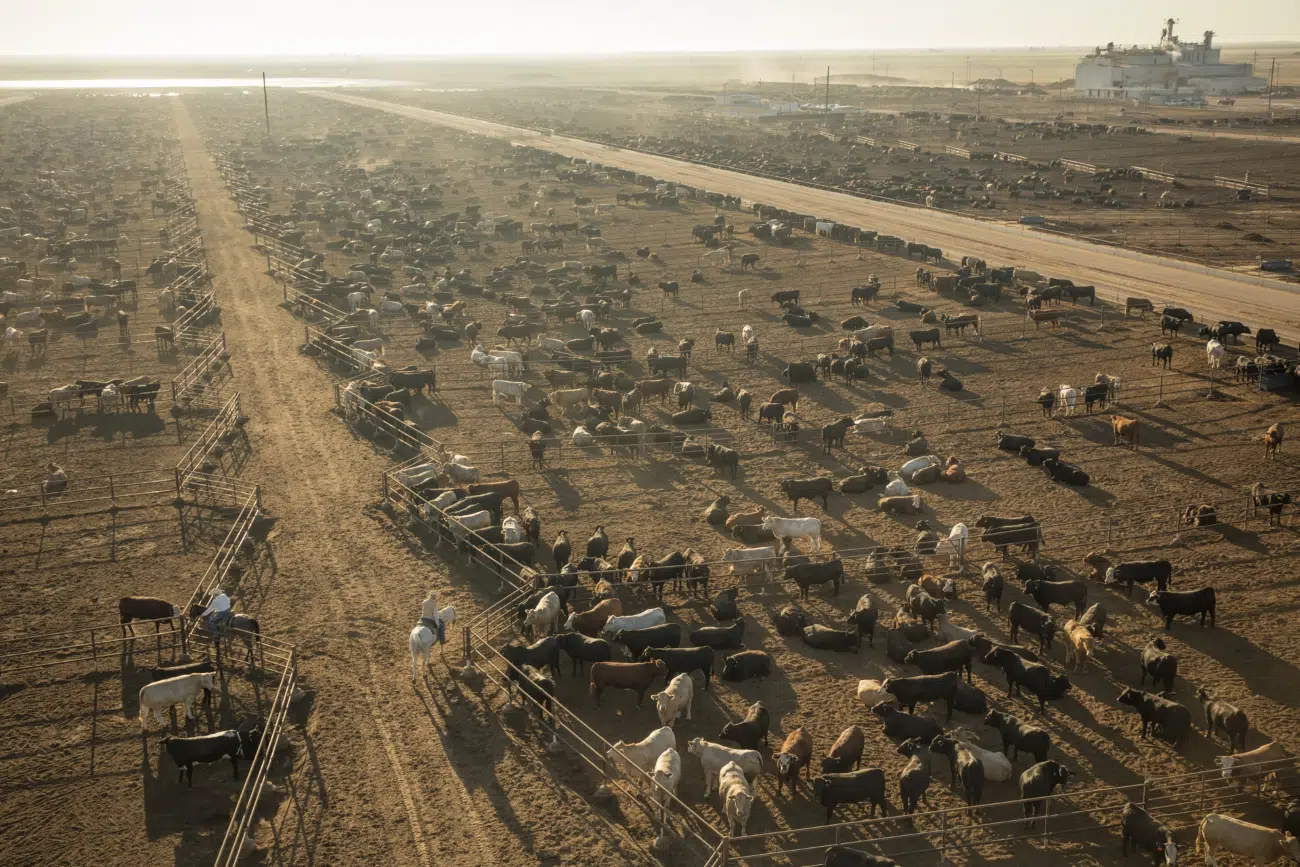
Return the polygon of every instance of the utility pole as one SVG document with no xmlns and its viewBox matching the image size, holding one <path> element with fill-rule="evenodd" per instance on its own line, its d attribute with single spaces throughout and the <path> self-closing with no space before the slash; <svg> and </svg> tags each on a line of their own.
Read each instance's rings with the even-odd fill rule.
<svg viewBox="0 0 1300 867">
<path fill-rule="evenodd" d="M 1274 79 L 1276 64 L 1276 58 L 1273 58 L 1271 63 L 1269 80 L 1268 105 L 1267 109 L 1269 118 L 1272 119 L 1273 116 L 1271 107 L 1274 85 Z"/>
<path fill-rule="evenodd" d="M 830 107 L 829 98 L 830 76 L 830 68 L 828 65 L 827 69 L 825 91 L 826 96 L 825 103 L 825 108 L 826 116 L 825 121 L 828 127 L 830 123 Z"/>
<path fill-rule="evenodd" d="M 265 71 L 262 75 L 264 98 L 264 108 L 267 140 L 271 137 L 269 114 L 269 99 Z"/>
</svg>

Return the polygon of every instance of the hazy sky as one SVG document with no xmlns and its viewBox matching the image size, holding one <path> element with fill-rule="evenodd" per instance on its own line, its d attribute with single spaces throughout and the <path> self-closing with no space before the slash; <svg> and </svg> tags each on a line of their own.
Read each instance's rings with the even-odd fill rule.
<svg viewBox="0 0 1300 867">
<path fill-rule="evenodd" d="M 1215 29 L 1221 41 L 1300 40 L 1300 0 L 1092 0 L 1083 3 L 1054 0 L 930 0 L 918 4 L 873 0 L 734 0 L 727 2 L 692 0 L 412 0 L 113 0 L 13 0 L 0 28 L 0 54 L 252 55 L 383 54 L 423 55 L 604 53 L 630 51 L 877 49 L 1076 45 L 1151 42 L 1158 38 L 1162 20 L 1172 14 L 1181 21 L 1177 32 L 1198 38 L 1205 29 Z"/>
</svg>

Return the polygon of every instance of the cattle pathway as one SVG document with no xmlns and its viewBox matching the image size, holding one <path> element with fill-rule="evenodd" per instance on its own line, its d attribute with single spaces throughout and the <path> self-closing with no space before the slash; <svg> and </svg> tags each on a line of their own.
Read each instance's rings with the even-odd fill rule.
<svg viewBox="0 0 1300 867">
<path fill-rule="evenodd" d="M 302 333 L 276 305 L 281 293 L 272 284 L 181 97 L 173 102 L 181 146 L 228 339 L 240 367 L 239 385 L 254 447 L 245 473 L 263 483 L 269 510 L 280 522 L 271 539 L 278 569 L 257 588 L 240 589 L 239 605 L 258 615 L 269 634 L 298 643 L 306 685 L 317 690 L 315 707 L 303 740 L 311 761 L 299 761 L 298 779 L 311 767 L 319 778 L 295 786 L 315 797 L 286 802 L 274 822 L 280 862 L 431 865 L 536 864 L 543 850 L 561 864 L 599 852 L 604 864 L 641 862 L 615 839 L 610 847 L 587 844 L 594 815 L 531 750 L 521 750 L 481 704 L 505 701 L 491 689 L 481 699 L 450 679 L 448 665 L 436 665 L 432 678 L 417 690 L 411 685 L 407 635 L 430 583 L 467 618 L 484 601 L 440 567 L 423 566 L 372 512 L 385 460 L 328 415 L 333 405 L 329 383 L 314 361 L 299 352 Z M 272 833 L 262 832 L 258 844 L 270 846 Z"/>
<path fill-rule="evenodd" d="M 941 248 L 949 258 L 975 254 L 994 264 L 1014 264 L 1054 276 L 1066 276 L 1082 284 L 1095 284 L 1099 292 L 1143 297 L 1188 307 L 1204 319 L 1221 318 L 1271 325 L 1291 343 L 1300 335 L 1300 292 L 1294 284 L 1111 247 L 933 209 L 905 206 L 694 163 L 558 135 L 543 137 L 533 130 L 374 98 L 319 91 L 303 91 L 317 97 L 429 123 L 505 139 L 518 144 L 672 180 L 700 188 L 742 196 L 747 203 L 755 201 L 897 235 L 909 241 L 921 241 Z M 735 221 L 742 224 L 744 215 L 737 213 Z"/>
</svg>

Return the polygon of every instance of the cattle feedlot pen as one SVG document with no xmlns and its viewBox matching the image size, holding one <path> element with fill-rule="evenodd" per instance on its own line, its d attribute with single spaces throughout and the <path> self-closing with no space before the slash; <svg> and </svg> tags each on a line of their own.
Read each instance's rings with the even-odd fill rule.
<svg viewBox="0 0 1300 867">
<path fill-rule="evenodd" d="M 897 827 L 873 819 L 728 839 L 691 808 L 673 798 L 668 831 L 678 836 L 685 850 L 711 864 L 769 860 L 778 856 L 796 856 L 794 863 L 808 863 L 833 842 L 850 842 L 866 834 L 874 834 L 882 850 L 913 863 L 932 854 L 1045 837 L 1095 834 L 1128 799 L 1143 803 L 1160 818 L 1168 820 L 1212 807 L 1251 803 L 1254 796 L 1217 786 L 1218 770 L 1151 780 L 1139 785 L 1086 790 L 1047 798 L 1047 812 L 1028 832 L 1022 831 L 1018 800 L 987 805 L 982 809 L 999 814 L 973 831 L 966 808 L 932 811 L 916 816 L 916 832 L 897 836 Z M 464 626 L 465 661 L 503 689 L 512 669 L 491 643 L 508 624 L 514 606 L 530 592 L 534 575 L 473 532 L 469 534 L 469 557 L 490 569 L 515 590 Z M 603 777 L 611 771 L 603 763 L 608 743 L 567 707 L 556 702 L 551 720 L 542 719 L 556 747 L 567 746 Z M 948 401 L 925 402 L 930 422 L 942 414 L 950 426 L 954 415 L 1000 416 L 1000 421 L 1037 411 L 1029 396 L 1002 397 L 1000 410 Z M 381 477 L 385 499 L 414 526 L 440 532 L 448 518 L 436 512 L 427 524 L 420 517 L 418 494 L 398 480 L 396 469 Z M 430 461 L 436 440 L 394 425 L 365 400 L 356 404 L 357 415 L 394 438 L 396 447 L 419 453 L 415 461 Z M 274 271 L 291 275 L 303 288 L 320 285 L 313 275 L 302 272 L 290 258 L 300 252 L 282 241 L 260 238 Z M 306 328 L 307 344 L 325 357 L 353 370 L 363 366 L 343 344 L 329 336 L 327 326 Z M 1125 541 L 1170 535 L 1174 514 L 1161 511 L 1144 522 L 1124 522 Z M 1128 382 L 1134 396 L 1175 394 L 1184 387 L 1161 379 Z M 346 316 L 308 295 L 295 295 L 295 304 L 334 325 Z M 631 798 L 657 826 L 657 810 L 641 789 L 615 780 L 608 784 Z M 1069 533 L 1049 533 L 1052 553 L 1060 550 L 1057 543 L 1098 545 L 1096 531 L 1084 542 L 1085 532 L 1074 526 Z M 251 208 L 245 212 L 255 230 L 271 235 L 279 231 Z M 1295 776 L 1294 761 L 1278 763 L 1279 776 L 1289 785 Z M 863 559 L 866 549 L 847 549 L 840 555 L 851 562 Z M 503 471 L 505 441 L 484 444 L 484 452 L 499 446 Z M 1107 539 L 1117 530 L 1114 517 L 1106 517 Z M 737 437 L 736 433 L 716 428 L 702 434 Z M 439 370 L 464 371 L 463 362 L 454 361 Z M 1205 389 L 1200 381 L 1188 384 L 1187 392 Z M 1232 503 L 1220 504 L 1220 512 L 1236 512 Z M 638 587 L 623 585 L 619 594 L 635 593 Z M 1236 518 L 1225 515 L 1221 523 L 1235 525 Z M 1247 505 L 1242 524 L 1251 517 L 1252 507 Z M 481 455 L 480 465 L 491 466 L 493 461 Z M 976 533 L 966 547 L 981 544 Z M 537 704 L 531 696 L 522 692 L 530 707 Z"/>
</svg>

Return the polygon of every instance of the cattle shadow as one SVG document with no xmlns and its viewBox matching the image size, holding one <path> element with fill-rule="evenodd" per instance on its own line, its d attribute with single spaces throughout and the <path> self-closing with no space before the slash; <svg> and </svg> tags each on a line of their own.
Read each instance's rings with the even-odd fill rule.
<svg viewBox="0 0 1300 867">
<path fill-rule="evenodd" d="M 968 476 L 965 481 L 957 484 L 949 484 L 929 486 L 924 489 L 927 496 L 945 500 L 973 502 L 992 502 L 1000 500 L 1002 496 L 977 481 L 973 480 Z"/>
</svg>

